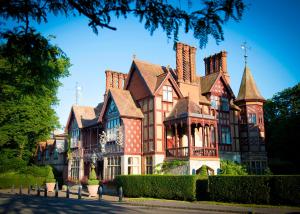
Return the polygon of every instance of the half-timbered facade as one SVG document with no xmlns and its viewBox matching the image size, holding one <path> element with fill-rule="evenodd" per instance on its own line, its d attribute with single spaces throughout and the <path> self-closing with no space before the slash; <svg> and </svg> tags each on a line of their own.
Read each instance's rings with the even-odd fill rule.
<svg viewBox="0 0 300 214">
<path fill-rule="evenodd" d="M 204 59 L 205 67 L 205 76 L 197 76 L 195 58 L 196 48 L 177 42 L 176 51 L 176 69 L 134 59 L 128 74 L 112 71 L 106 71 L 106 87 L 103 104 L 93 109 L 94 114 L 82 111 L 82 116 L 76 116 L 75 107 L 70 115 L 67 130 L 71 139 L 71 151 L 75 160 L 79 159 L 79 171 L 78 178 L 88 175 L 92 153 L 97 156 L 98 163 L 96 167 L 99 178 L 110 180 L 119 174 L 154 174 L 154 168 L 165 161 L 178 160 L 185 160 L 187 164 L 185 174 L 191 174 L 198 173 L 202 165 L 208 166 L 212 173 L 217 173 L 220 167 L 220 159 L 231 160 L 247 164 L 250 170 L 259 174 L 266 166 L 266 155 L 264 141 L 263 104 L 264 100 L 258 91 L 248 66 L 245 69 L 237 99 L 230 86 L 230 76 L 227 70 L 227 53 L 223 51 Z M 83 125 L 84 117 L 89 121 L 90 125 Z M 72 168 L 72 163 L 68 165 Z"/>
</svg>

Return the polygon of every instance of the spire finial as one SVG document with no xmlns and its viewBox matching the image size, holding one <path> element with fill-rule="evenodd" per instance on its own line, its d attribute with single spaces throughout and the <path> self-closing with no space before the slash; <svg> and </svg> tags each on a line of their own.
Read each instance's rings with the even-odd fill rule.
<svg viewBox="0 0 300 214">
<path fill-rule="evenodd" d="M 247 65 L 247 61 L 248 53 L 247 53 L 249 49 L 250 51 L 251 47 L 248 46 L 246 40 L 241 46 L 241 47 L 244 51 L 244 54 L 245 66 Z"/>
</svg>

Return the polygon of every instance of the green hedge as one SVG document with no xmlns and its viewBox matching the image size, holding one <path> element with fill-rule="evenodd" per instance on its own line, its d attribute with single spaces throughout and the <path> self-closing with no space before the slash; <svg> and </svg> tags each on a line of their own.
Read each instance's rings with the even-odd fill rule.
<svg viewBox="0 0 300 214">
<path fill-rule="evenodd" d="M 279 176 L 275 175 L 276 176 L 270 176 L 271 178 L 270 184 L 271 188 L 271 193 L 270 195 L 272 204 L 277 204 L 296 205 L 300 206 L 300 175 L 283 176 Z"/>
<path fill-rule="evenodd" d="M 267 204 L 278 204 L 295 205 L 300 204 L 300 176 L 285 176 L 209 176 L 209 187 L 210 199 L 216 201 L 239 202 L 244 203 Z"/>
<path fill-rule="evenodd" d="M 50 166 L 37 166 L 34 165 L 30 166 L 26 166 L 16 172 L 17 171 L 12 171 L 8 172 L 0 173 L 0 188 L 11 188 L 13 184 L 15 187 L 19 187 L 21 184 L 23 187 L 27 187 L 30 185 L 34 185 L 36 184 L 40 186 L 44 184 L 48 175 L 52 173 L 53 175 L 52 167 Z"/>
<path fill-rule="evenodd" d="M 36 177 L 32 175 L 20 174 L 21 173 L 12 172 L 9 172 L 5 173 L 1 173 L 0 176 L 0 189 L 11 188 L 13 184 L 17 189 L 21 184 L 23 187 L 27 187 L 30 185 L 34 185 L 36 184 L 40 186 L 44 184 L 45 180 L 45 178 L 43 177 Z"/>
<path fill-rule="evenodd" d="M 148 197 L 170 199 L 189 200 L 191 201 L 196 200 L 196 184 L 197 176 L 189 175 L 121 175 L 116 177 L 116 181 L 118 186 L 122 186 L 123 190 L 124 196 L 131 197 Z"/>
</svg>

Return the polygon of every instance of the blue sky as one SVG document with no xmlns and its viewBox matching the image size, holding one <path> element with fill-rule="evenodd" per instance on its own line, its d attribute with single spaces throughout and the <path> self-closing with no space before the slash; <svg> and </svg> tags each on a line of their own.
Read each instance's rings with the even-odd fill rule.
<svg viewBox="0 0 300 214">
<path fill-rule="evenodd" d="M 99 29 L 99 35 L 94 34 L 88 26 L 88 20 L 83 17 L 56 17 L 50 16 L 47 24 L 43 24 L 36 27 L 45 35 L 55 35 L 53 42 L 59 46 L 69 57 L 72 64 L 70 76 L 62 80 L 63 86 L 58 90 L 59 105 L 55 107 L 63 127 L 66 123 L 71 106 L 75 103 L 75 86 L 77 81 L 82 88 L 79 104 L 93 106 L 102 101 L 105 88 L 105 70 L 109 69 L 128 73 L 132 60 L 133 53 L 139 59 L 162 65 L 169 65 L 175 68 L 176 64 L 172 40 L 168 41 L 164 32 L 160 30 L 155 31 L 153 37 L 135 17 L 130 17 L 126 19 L 114 19 L 112 24 L 117 27 L 117 31 Z M 231 84 L 233 91 L 237 95 L 244 67 L 243 52 L 240 46 L 245 40 L 251 48 L 248 59 L 248 64 L 262 95 L 266 98 L 271 98 L 273 94 L 285 88 L 293 86 L 300 81 L 300 74 L 298 66 L 300 59 L 300 26 L 298 22 L 300 18 L 300 0 L 288 0 L 284 1 L 276 0 L 271 1 L 263 0 L 245 1 L 251 4 L 249 9 L 245 13 L 242 20 L 238 23 L 234 22 L 227 23 L 224 27 L 225 41 L 216 46 L 212 37 L 204 50 L 197 48 L 196 65 L 198 75 L 204 75 L 203 58 L 225 49 L 228 53 L 228 70 L 231 77 Z M 191 34 L 185 34 L 181 33 L 179 38 L 181 42 L 199 47 L 198 42 Z M 185 1 L 181 1 L 183 5 Z"/>
</svg>

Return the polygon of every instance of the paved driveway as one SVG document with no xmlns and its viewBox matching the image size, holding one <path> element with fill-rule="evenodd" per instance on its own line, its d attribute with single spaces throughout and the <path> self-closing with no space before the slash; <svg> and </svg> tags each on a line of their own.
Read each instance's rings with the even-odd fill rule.
<svg viewBox="0 0 300 214">
<path fill-rule="evenodd" d="M 98 213 L 118 214 L 129 213 L 143 213 L 147 214 L 154 213 L 193 213 L 217 213 L 213 212 L 194 210 L 187 210 L 167 208 L 158 207 L 138 206 L 134 206 L 126 204 L 115 202 L 104 201 L 88 200 L 68 199 L 64 198 L 46 198 L 42 197 L 30 196 L 23 195 L 23 196 L 7 194 L 0 193 L 0 213 L 62 213 L 60 214 L 69 213 L 84 213 L 89 214 Z"/>
</svg>

